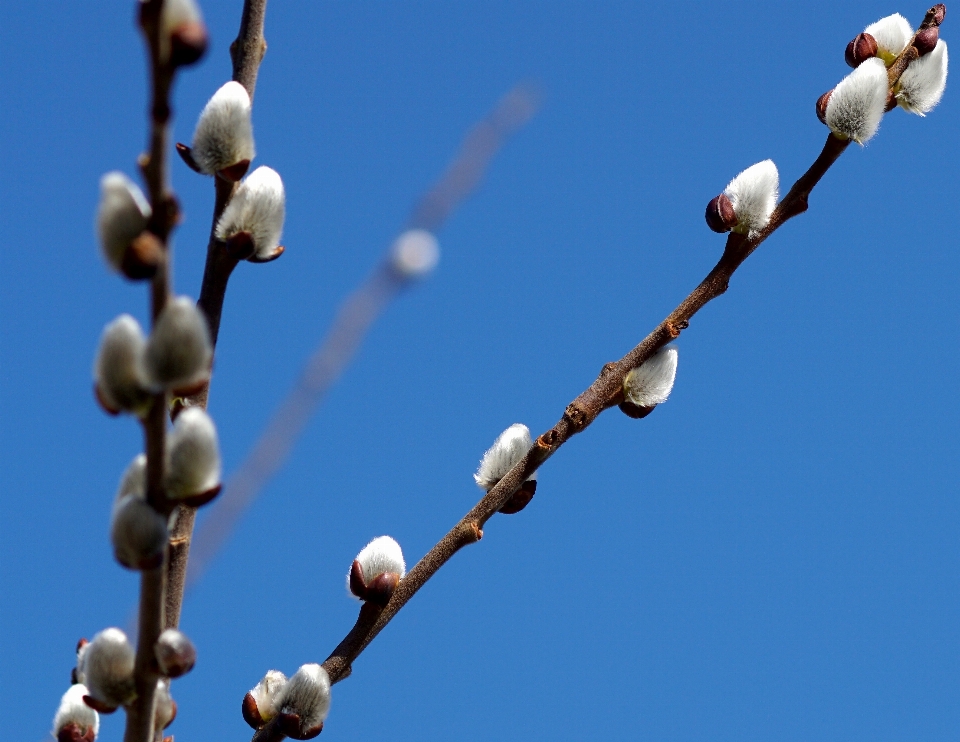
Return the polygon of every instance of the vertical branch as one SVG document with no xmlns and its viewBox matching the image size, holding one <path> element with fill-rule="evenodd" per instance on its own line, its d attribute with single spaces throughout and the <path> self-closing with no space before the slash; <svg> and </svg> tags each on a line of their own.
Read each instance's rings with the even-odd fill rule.
<svg viewBox="0 0 960 742">
<path fill-rule="evenodd" d="M 215 236 L 216 225 L 237 186 L 215 176 L 215 200 L 206 261 L 198 305 L 206 316 L 209 323 L 212 343 L 216 346 L 223 306 L 229 278 L 239 262 Z M 233 79 L 244 86 L 253 101 L 259 67 L 266 50 L 266 42 L 263 35 L 266 0 L 245 0 L 238 35 L 230 48 L 233 65 Z M 179 624 L 196 511 L 194 507 L 179 505 L 169 541 L 166 570 L 167 586 L 165 605 L 165 627 L 176 628 Z M 207 407 L 209 392 L 209 381 L 202 388 L 183 401 L 184 405 Z"/>
</svg>

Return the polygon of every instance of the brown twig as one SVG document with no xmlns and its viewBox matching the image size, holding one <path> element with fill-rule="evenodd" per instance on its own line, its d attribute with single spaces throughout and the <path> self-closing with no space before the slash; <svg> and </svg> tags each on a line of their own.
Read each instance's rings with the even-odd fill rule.
<svg viewBox="0 0 960 742">
<path fill-rule="evenodd" d="M 343 303 L 329 331 L 309 360 L 295 386 L 276 412 L 250 453 L 227 484 L 194 540 L 194 554 L 189 564 L 187 585 L 195 584 L 205 567 L 221 547 L 238 520 L 269 479 L 284 463 L 296 439 L 330 388 L 340 376 L 362 342 L 370 326 L 398 294 L 417 280 L 393 268 L 392 256 L 389 252 L 370 276 Z M 529 83 L 522 83 L 509 90 L 486 117 L 468 131 L 453 162 L 435 183 L 414 205 L 407 227 L 434 230 L 439 229 L 452 212 L 475 188 L 498 150 L 509 135 L 529 120 L 539 106 L 539 91 Z"/>
<path fill-rule="evenodd" d="M 353 661 L 421 587 L 460 549 L 481 539 L 483 525 L 514 495 L 524 481 L 571 437 L 587 428 L 602 411 L 615 403 L 627 372 L 639 365 L 688 326 L 690 320 L 703 306 L 724 293 L 734 272 L 759 245 L 787 220 L 807 210 L 809 193 L 850 143 L 830 134 L 820 155 L 806 173 L 797 181 L 774 211 L 767 227 L 752 237 L 731 233 L 720 261 L 694 291 L 636 347 L 617 362 L 605 365 L 596 381 L 568 405 L 562 417 L 555 426 L 538 437 L 528 454 L 485 495 L 463 519 L 427 553 L 400 582 L 392 598 L 373 620 L 363 612 L 352 630 L 323 663 L 334 684 L 348 675 Z"/>
<path fill-rule="evenodd" d="M 216 344 L 227 285 L 232 272 L 240 262 L 215 235 L 216 226 L 237 185 L 215 176 L 215 201 L 206 261 L 198 305 L 204 312 L 209 322 L 212 342 Z M 266 0 L 245 0 L 238 35 L 230 48 L 233 67 L 233 79 L 245 87 L 252 101 L 254 96 L 259 66 L 266 51 L 266 43 L 263 34 Z M 170 535 L 167 558 L 167 586 L 165 606 L 165 627 L 176 628 L 179 624 L 196 511 L 194 507 L 182 505 L 177 508 L 177 515 Z M 186 400 L 185 405 L 207 407 L 209 393 L 209 382 Z"/>
<path fill-rule="evenodd" d="M 151 284 L 151 316 L 154 324 L 169 299 L 169 270 L 167 240 L 177 218 L 177 204 L 169 190 L 166 154 L 171 112 L 169 94 L 173 79 L 173 66 L 160 60 L 160 17 L 163 0 L 149 0 L 140 6 L 140 24 L 148 47 L 151 82 L 150 128 L 148 152 L 140 158 L 140 164 L 153 212 L 148 227 L 163 246 L 162 256 Z M 138 632 L 134 676 L 137 698 L 126 709 L 127 715 L 124 742 L 153 742 L 155 693 L 159 677 L 155 663 L 154 646 L 163 626 L 165 583 L 165 571 L 162 565 L 154 569 L 142 571 L 138 619 Z M 166 429 L 167 394 L 161 392 L 155 396 L 144 424 L 145 447 L 147 458 L 146 500 L 161 513 L 165 508 L 166 499 L 163 485 L 164 452 Z"/>
</svg>

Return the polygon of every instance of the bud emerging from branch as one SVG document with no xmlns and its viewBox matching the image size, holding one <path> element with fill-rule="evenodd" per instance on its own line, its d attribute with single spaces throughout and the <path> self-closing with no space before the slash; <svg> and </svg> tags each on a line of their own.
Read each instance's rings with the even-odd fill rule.
<svg viewBox="0 0 960 742">
<path fill-rule="evenodd" d="M 152 387 L 176 390 L 194 386 L 208 379 L 212 358 L 212 347 L 207 319 L 188 297 L 178 297 L 169 302 L 160 315 L 148 341 L 144 356 L 145 377 Z"/>
<path fill-rule="evenodd" d="M 873 137 L 879 126 L 887 102 L 888 88 L 888 80 L 885 65 L 878 57 L 865 61 L 836 86 L 826 101 L 823 120 L 838 137 L 851 139 L 861 145 Z"/>
<path fill-rule="evenodd" d="M 216 429 L 210 416 L 201 407 L 187 407 L 177 417 L 168 441 L 164 488 L 168 497 L 195 506 L 208 502 L 219 493 L 220 486 L 221 464 Z"/>
<path fill-rule="evenodd" d="M 202 111 L 194 134 L 191 152 L 193 160 L 202 172 L 209 175 L 218 174 L 230 181 L 238 181 L 245 173 L 255 154 L 251 120 L 251 100 L 246 90 L 239 82 L 231 81 L 221 87 L 208 102 Z"/>
<path fill-rule="evenodd" d="M 146 342 L 139 324 L 132 316 L 124 314 L 106 326 L 102 334 L 94 369 L 95 390 L 97 398 L 105 410 L 113 414 L 125 411 L 140 415 L 147 411 L 151 398 L 143 379 L 142 361 Z"/>
<path fill-rule="evenodd" d="M 84 703 L 103 713 L 112 713 L 119 706 L 130 702 L 135 696 L 133 676 L 135 657 L 134 650 L 123 631 L 117 628 L 108 628 L 98 633 L 87 647 L 84 654 L 82 671 L 86 679 L 86 683 L 89 693 L 84 696 Z"/>
<path fill-rule="evenodd" d="M 327 672 L 318 664 L 311 663 L 301 666 L 285 685 L 280 698 L 280 728 L 282 732 L 293 739 L 304 740 L 315 737 L 322 731 L 323 723 L 329 712 L 330 702 L 330 682 Z"/>
<path fill-rule="evenodd" d="M 142 570 L 155 568 L 161 564 L 167 539 L 167 523 L 165 518 L 151 507 L 145 500 L 145 479 L 146 457 L 141 453 L 130 464 L 122 477 L 111 515 L 111 538 L 117 562 L 130 569 Z"/>
<path fill-rule="evenodd" d="M 676 345 L 672 343 L 663 347 L 638 367 L 631 370 L 625 377 L 623 387 L 624 401 L 619 408 L 630 417 L 641 418 L 649 414 L 655 407 L 668 399 L 674 384 L 678 360 L 678 350 Z"/>
<path fill-rule="evenodd" d="M 200 59 L 206 51 L 208 41 L 206 29 L 199 8 L 194 0 L 164 0 L 161 13 L 161 57 L 169 60 L 174 67 L 191 65 Z"/>
<path fill-rule="evenodd" d="M 902 52 L 913 36 L 913 30 L 909 22 L 899 13 L 885 17 L 866 27 L 863 34 L 868 34 L 873 37 L 877 45 L 877 55 L 887 64 L 891 63 L 897 55 Z"/>
<path fill-rule="evenodd" d="M 155 654 L 160 672 L 168 678 L 176 678 L 186 674 L 193 668 L 196 660 L 196 649 L 188 637 L 177 629 L 169 628 L 161 633 L 155 645 Z"/>
<path fill-rule="evenodd" d="M 100 180 L 101 194 L 97 217 L 97 228 L 104 257 L 113 268 L 131 278 L 148 278 L 155 272 L 157 255 L 153 254 L 138 255 L 131 251 L 131 244 L 145 229 L 152 212 L 151 208 L 139 187 L 121 172 L 113 171 L 104 175 Z"/>
<path fill-rule="evenodd" d="M 257 685 L 245 695 L 242 706 L 243 719 L 254 729 L 259 729 L 276 716 L 279 712 L 280 708 L 279 704 L 281 693 L 287 682 L 287 678 L 282 672 L 270 669 Z"/>
<path fill-rule="evenodd" d="M 439 259 L 439 244 L 435 236 L 429 231 L 422 229 L 411 229 L 404 232 L 397 238 L 392 247 L 391 260 L 393 268 L 404 278 L 412 279 L 424 277 L 434 269 Z"/>
<path fill-rule="evenodd" d="M 489 492 L 526 454 L 532 446 L 530 431 L 524 424 L 516 423 L 507 428 L 495 441 L 493 445 L 486 451 L 474 476 L 475 481 L 480 488 Z M 498 511 L 505 514 L 512 514 L 520 511 L 528 504 L 536 492 L 537 484 L 537 473 L 534 472 L 502 508 Z"/>
<path fill-rule="evenodd" d="M 871 34 L 864 32 L 856 36 L 847 46 L 845 53 L 845 60 L 849 66 L 855 68 L 864 61 L 869 58 L 877 56 L 878 50 L 878 45 L 875 39 Z"/>
<path fill-rule="evenodd" d="M 252 242 L 252 255 L 248 258 L 255 262 L 267 262 L 278 257 L 284 250 L 279 244 L 285 216 L 285 194 L 282 181 L 278 173 L 269 167 L 261 166 L 249 175 L 241 184 L 226 208 L 217 225 L 216 237 L 228 243 L 243 235 L 242 242 Z"/>
<path fill-rule="evenodd" d="M 83 696 L 89 692 L 83 684 L 73 684 L 62 697 L 53 721 L 52 735 L 60 742 L 94 742 L 99 730 L 99 717 L 97 713 L 83 702 Z"/>
<path fill-rule="evenodd" d="M 898 104 L 909 112 L 923 116 L 938 104 L 944 92 L 948 68 L 948 56 L 947 45 L 943 40 L 939 40 L 932 52 L 911 62 L 900 78 L 896 94 Z"/>
<path fill-rule="evenodd" d="M 779 181 L 777 168 L 771 160 L 765 160 L 744 170 L 729 183 L 723 193 L 708 204 L 706 215 L 707 223 L 714 231 L 721 232 L 732 230 L 740 234 L 754 235 L 766 226 L 777 203 Z"/>
<path fill-rule="evenodd" d="M 175 719 L 177 712 L 177 705 L 170 695 L 169 686 L 169 679 L 159 679 L 157 682 L 157 687 L 155 695 L 154 718 L 154 726 L 155 730 L 161 730 L 167 728 Z"/>
<path fill-rule="evenodd" d="M 352 564 L 351 569 L 347 576 L 347 587 L 349 592 L 359 599 L 381 605 L 386 605 L 400 581 L 406 573 L 401 547 L 394 539 L 388 536 L 382 536 L 374 539 L 362 549 Z"/>
</svg>

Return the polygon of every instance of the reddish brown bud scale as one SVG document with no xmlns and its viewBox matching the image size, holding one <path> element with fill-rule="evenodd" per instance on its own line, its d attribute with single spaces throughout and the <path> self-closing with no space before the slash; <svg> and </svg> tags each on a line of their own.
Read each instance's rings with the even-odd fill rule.
<svg viewBox="0 0 960 742">
<path fill-rule="evenodd" d="M 239 182 L 246 174 L 250 165 L 250 159 L 244 159 L 232 165 L 228 166 L 217 172 L 217 176 L 226 181 L 231 182 Z"/>
<path fill-rule="evenodd" d="M 247 231 L 241 231 L 229 237 L 224 243 L 229 254 L 238 260 L 247 260 L 251 258 L 255 255 L 255 246 L 252 234 Z"/>
<path fill-rule="evenodd" d="M 628 401 L 624 401 L 618 405 L 620 410 L 629 417 L 636 419 L 642 419 L 651 413 L 656 407 L 656 405 L 646 406 L 640 406 Z"/>
<path fill-rule="evenodd" d="M 273 252 L 267 255 L 263 256 L 254 255 L 249 258 L 247 258 L 248 262 L 255 263 L 267 263 L 277 259 L 282 255 L 285 250 L 285 246 L 278 245 Z"/>
<path fill-rule="evenodd" d="M 93 727 L 87 727 L 84 732 L 76 723 L 71 722 L 63 727 L 57 734 L 57 742 L 94 742 L 95 736 Z"/>
<path fill-rule="evenodd" d="M 722 193 L 709 202 L 705 211 L 705 217 L 707 224 L 712 231 L 719 233 L 724 233 L 730 231 L 737 223 L 737 218 L 731 202 L 726 195 Z"/>
<path fill-rule="evenodd" d="M 913 45 L 917 50 L 921 57 L 931 52 L 936 47 L 939 37 L 939 30 L 937 26 L 931 26 L 917 32 L 913 42 Z"/>
<path fill-rule="evenodd" d="M 121 410 L 112 406 L 107 400 L 98 385 L 94 382 L 93 389 L 95 399 L 103 411 L 112 416 L 118 416 L 121 412 Z"/>
<path fill-rule="evenodd" d="M 537 480 L 530 480 L 523 483 L 517 491 L 498 512 L 505 514 L 514 514 L 524 509 L 530 502 L 533 498 L 537 488 Z"/>
<path fill-rule="evenodd" d="M 218 496 L 222 489 L 222 485 L 219 484 L 210 489 L 200 493 L 181 498 L 178 498 L 177 502 L 192 507 L 197 508 L 205 505 L 209 503 Z"/>
<path fill-rule="evenodd" d="M 845 51 L 845 61 L 851 67 L 855 68 L 868 59 L 877 56 L 878 50 L 878 45 L 875 38 L 870 34 L 865 32 L 858 35 L 852 40 L 848 44 Z"/>
<path fill-rule="evenodd" d="M 177 152 L 183 161 L 189 168 L 198 173 L 202 173 L 202 172 L 199 166 L 195 161 L 190 147 L 181 143 L 176 143 L 175 147 Z"/>
<path fill-rule="evenodd" d="M 257 730 L 263 727 L 265 723 L 260 714 L 256 701 L 252 693 L 248 692 L 244 697 L 241 710 L 244 721 L 253 729 Z"/>
<path fill-rule="evenodd" d="M 362 600 L 366 600 L 366 585 L 361 565 L 356 559 L 352 564 L 349 579 L 350 590 L 354 595 Z"/>
<path fill-rule="evenodd" d="M 130 243 L 123 255 L 121 263 L 121 270 L 126 277 L 132 280 L 143 280 L 152 278 L 155 274 L 164 257 L 165 249 L 162 242 L 152 233 L 144 231 Z"/>
<path fill-rule="evenodd" d="M 322 722 L 315 727 L 305 730 L 301 730 L 300 715 L 292 713 L 281 713 L 278 718 L 278 725 L 282 733 L 291 738 L 297 740 L 304 740 L 311 739 L 317 736 L 322 732 L 323 726 Z"/>
<path fill-rule="evenodd" d="M 826 125 L 826 111 L 831 95 L 832 97 L 833 89 L 823 94 L 816 102 L 816 112 L 819 120 Z"/>
<path fill-rule="evenodd" d="M 99 713 L 108 715 L 113 713 L 117 710 L 118 706 L 111 706 L 87 694 L 83 696 L 83 700 L 86 705 Z"/>
<path fill-rule="evenodd" d="M 205 25 L 200 20 L 181 24 L 171 32 L 171 64 L 175 67 L 192 65 L 201 59 L 205 53 L 208 45 L 208 37 Z"/>
<path fill-rule="evenodd" d="M 898 104 L 898 100 L 893 90 L 888 91 L 887 101 L 885 105 L 884 111 L 889 112 L 896 108 Z"/>
<path fill-rule="evenodd" d="M 397 587 L 400 581 L 400 575 L 396 573 L 384 573 L 377 576 L 370 584 L 366 586 L 366 595 L 365 600 L 380 606 L 386 606 Z"/>
</svg>

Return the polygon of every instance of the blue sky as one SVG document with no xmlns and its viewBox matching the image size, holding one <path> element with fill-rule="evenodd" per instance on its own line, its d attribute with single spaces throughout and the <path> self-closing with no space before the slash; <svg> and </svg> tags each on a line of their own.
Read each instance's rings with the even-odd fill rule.
<svg viewBox="0 0 960 742">
<path fill-rule="evenodd" d="M 346 598 L 342 579 L 357 551 L 374 535 L 392 534 L 413 564 L 479 497 L 471 476 L 484 449 L 512 422 L 545 431 L 601 368 L 637 344 L 711 269 L 724 244 L 703 222 L 703 208 L 742 168 L 772 157 L 786 189 L 816 157 L 827 131 L 814 116 L 815 99 L 846 75 L 843 47 L 866 24 L 898 10 L 917 25 L 925 6 L 691 2 L 650 7 L 628 2 L 333 2 L 271 3 L 254 115 L 258 160 L 279 170 L 287 186 L 286 254 L 274 264 L 239 266 L 227 297 L 211 400 L 228 474 L 239 464 L 350 290 L 370 272 L 420 194 L 447 165 L 465 131 L 520 79 L 536 78 L 546 94 L 541 112 L 498 155 L 480 189 L 439 233 L 442 255 L 436 274 L 391 306 L 267 489 L 185 605 L 182 626 L 199 647 L 196 671 L 174 684 L 176 739 L 247 740 L 239 701 L 266 670 L 323 660 L 353 623 L 357 605 Z M 482 542 L 460 553 L 404 609 L 335 688 L 325 740 L 521 739 L 758 740 L 954 740 L 960 735 L 960 574 L 958 464 L 958 102 L 950 83 L 942 104 L 925 119 L 893 111 L 866 148 L 851 147 L 814 193 L 810 210 L 768 240 L 681 337 L 678 382 L 670 400 L 641 422 L 610 411 L 545 464 L 535 500 L 522 514 L 491 519 Z M 41 740 L 67 683 L 76 639 L 128 621 L 138 580 L 114 562 L 108 540 L 108 513 L 118 478 L 142 442 L 133 421 L 106 418 L 92 402 L 90 368 L 101 327 L 122 311 L 146 318 L 146 293 L 105 270 L 91 227 L 101 173 L 133 166 L 145 138 L 145 64 L 130 2 L 0 5 L 3 250 L 0 255 L 0 453 L 4 526 L 0 544 L 0 689 L 16 710 L 3 715 L 9 739 Z M 204 4 L 213 48 L 175 87 L 176 139 L 188 142 L 203 102 L 226 80 L 241 2 Z M 175 237 L 175 289 L 197 296 L 212 200 L 212 184 L 174 161 L 172 179 L 187 217 Z M 122 715 L 103 720 L 101 740 L 122 738 Z"/>
</svg>

